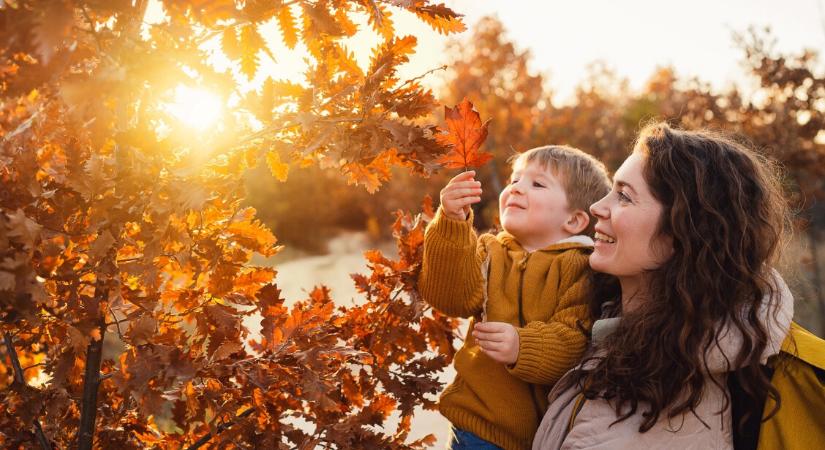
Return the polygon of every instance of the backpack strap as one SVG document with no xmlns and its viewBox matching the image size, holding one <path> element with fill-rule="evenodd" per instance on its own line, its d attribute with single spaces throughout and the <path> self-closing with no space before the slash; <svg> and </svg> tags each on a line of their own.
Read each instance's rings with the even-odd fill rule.
<svg viewBox="0 0 825 450">
<path fill-rule="evenodd" d="M 731 406 L 731 421 L 734 450 L 756 450 L 758 446 L 762 415 L 767 397 L 767 391 L 755 399 L 746 393 L 735 372 L 730 372 L 727 377 L 727 385 L 730 396 Z M 760 369 L 770 380 L 773 376 L 774 368 L 766 365 L 760 365 Z"/>
<path fill-rule="evenodd" d="M 791 327 L 788 336 L 783 342 L 781 347 L 781 351 L 802 360 L 821 371 L 825 371 L 825 341 L 803 328 L 795 322 L 791 322 Z"/>
<path fill-rule="evenodd" d="M 577 395 L 568 423 L 567 430 L 568 434 L 572 429 L 576 419 L 578 415 L 585 403 L 586 399 L 583 392 Z"/>
</svg>

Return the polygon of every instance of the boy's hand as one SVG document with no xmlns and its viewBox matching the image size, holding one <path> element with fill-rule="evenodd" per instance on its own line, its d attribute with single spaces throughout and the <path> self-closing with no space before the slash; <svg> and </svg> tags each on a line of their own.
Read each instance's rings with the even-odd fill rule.
<svg viewBox="0 0 825 450">
<path fill-rule="evenodd" d="M 480 202 L 481 188 L 481 183 L 474 179 L 475 171 L 468 171 L 462 173 L 451 179 L 445 187 L 440 191 L 440 201 L 443 212 L 448 217 L 455 220 L 465 220 L 470 211 L 470 205 Z"/>
<path fill-rule="evenodd" d="M 480 323 L 476 323 L 473 330 L 473 335 L 484 353 L 497 362 L 505 364 L 514 364 L 517 360 L 519 349 L 519 336 L 516 328 L 507 323 L 497 322 L 484 322 Z"/>
</svg>

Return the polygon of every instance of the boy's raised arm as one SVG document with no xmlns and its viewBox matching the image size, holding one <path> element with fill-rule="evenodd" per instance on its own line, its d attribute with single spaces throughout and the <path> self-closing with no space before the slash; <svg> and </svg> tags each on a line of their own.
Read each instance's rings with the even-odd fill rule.
<svg viewBox="0 0 825 450">
<path fill-rule="evenodd" d="M 483 282 L 481 271 L 481 260 L 487 254 L 472 228 L 473 216 L 471 205 L 480 201 L 481 189 L 480 183 L 474 179 L 475 171 L 466 171 L 450 180 L 440 193 L 440 205 L 434 218 L 425 231 L 423 263 L 418 285 L 419 291 L 424 299 L 436 309 L 450 316 L 469 317 L 481 311 Z"/>
<path fill-rule="evenodd" d="M 425 233 L 423 263 L 418 283 L 418 289 L 424 300 L 438 310 L 450 316 L 467 317 L 481 313 L 483 300 L 482 292 L 483 286 L 481 263 L 486 254 L 482 243 L 477 237 L 472 227 L 473 219 L 472 211 L 466 220 L 460 221 L 447 217 L 440 207 Z"/>
</svg>

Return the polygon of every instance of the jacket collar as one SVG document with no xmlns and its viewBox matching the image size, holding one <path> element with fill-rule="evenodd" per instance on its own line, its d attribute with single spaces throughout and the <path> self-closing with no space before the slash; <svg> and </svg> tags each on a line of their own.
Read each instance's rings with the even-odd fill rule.
<svg viewBox="0 0 825 450">
<path fill-rule="evenodd" d="M 592 342 L 595 344 L 601 343 L 606 338 L 616 331 L 619 325 L 621 317 L 611 317 L 613 318 L 608 318 L 596 320 L 593 324 L 591 332 Z"/>
<path fill-rule="evenodd" d="M 581 235 L 575 235 L 556 242 L 536 251 L 554 251 L 563 250 L 571 248 L 589 247 L 593 248 L 594 242 L 589 236 Z M 509 233 L 505 231 L 501 231 L 496 237 L 499 242 L 500 242 L 510 250 L 525 251 L 525 250 L 517 240 Z"/>
</svg>

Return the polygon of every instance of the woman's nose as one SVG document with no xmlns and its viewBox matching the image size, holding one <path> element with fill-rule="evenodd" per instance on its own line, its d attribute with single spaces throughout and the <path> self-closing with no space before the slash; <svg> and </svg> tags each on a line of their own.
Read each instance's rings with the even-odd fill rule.
<svg viewBox="0 0 825 450">
<path fill-rule="evenodd" d="M 606 196 L 592 204 L 589 209 L 592 215 L 598 218 L 603 219 L 607 219 L 609 216 L 609 209 L 606 205 L 606 200 L 610 194 L 608 193 Z"/>
</svg>

